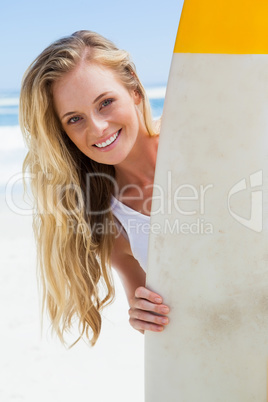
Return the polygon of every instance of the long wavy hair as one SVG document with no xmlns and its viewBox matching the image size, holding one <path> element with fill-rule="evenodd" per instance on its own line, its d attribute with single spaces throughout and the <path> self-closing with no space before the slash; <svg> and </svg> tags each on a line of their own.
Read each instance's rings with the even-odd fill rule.
<svg viewBox="0 0 268 402">
<path fill-rule="evenodd" d="M 42 52 L 29 67 L 24 76 L 20 96 L 20 125 L 29 150 L 23 165 L 24 173 L 31 177 L 31 188 L 34 199 L 34 212 L 33 225 L 37 245 L 38 269 L 42 295 L 42 317 L 47 308 L 52 325 L 61 341 L 65 343 L 64 335 L 78 318 L 79 336 L 75 343 L 85 334 L 93 346 L 96 342 L 101 330 L 101 310 L 114 299 L 114 293 L 110 257 L 117 229 L 110 207 L 111 195 L 115 190 L 115 171 L 112 165 L 100 164 L 87 157 L 73 144 L 64 131 L 53 107 L 52 88 L 53 83 L 72 70 L 83 60 L 98 63 L 113 70 L 128 90 L 136 89 L 140 94 L 142 101 L 139 106 L 149 135 L 155 135 L 149 102 L 144 89 L 136 73 L 136 69 L 127 52 L 119 49 L 110 41 L 95 32 L 87 31 L 78 31 L 53 43 Z"/>
</svg>

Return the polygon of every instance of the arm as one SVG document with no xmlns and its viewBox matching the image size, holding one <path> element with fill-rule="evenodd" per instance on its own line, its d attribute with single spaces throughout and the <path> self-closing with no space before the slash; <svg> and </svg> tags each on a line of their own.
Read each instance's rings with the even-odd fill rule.
<svg viewBox="0 0 268 402">
<path fill-rule="evenodd" d="M 162 304 L 162 297 L 146 288 L 145 289 L 146 274 L 132 254 L 128 239 L 127 241 L 121 233 L 116 239 L 111 257 L 112 265 L 117 272 L 121 280 L 126 293 L 130 308 L 129 311 L 129 321 L 133 328 L 143 333 L 147 330 L 158 332 L 162 331 L 168 323 L 168 319 L 166 315 L 169 311 L 168 307 Z"/>
</svg>

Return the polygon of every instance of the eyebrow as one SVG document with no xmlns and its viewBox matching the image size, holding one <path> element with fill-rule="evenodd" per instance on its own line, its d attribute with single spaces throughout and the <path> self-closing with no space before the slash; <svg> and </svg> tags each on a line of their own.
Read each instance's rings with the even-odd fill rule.
<svg viewBox="0 0 268 402">
<path fill-rule="evenodd" d="M 109 92 L 105 92 L 101 94 L 93 101 L 93 105 L 94 104 L 99 101 L 102 97 L 106 96 Z M 61 119 L 62 121 L 65 117 L 76 114 L 77 112 L 75 111 L 71 111 L 73 112 L 68 112 L 61 117 Z"/>
<path fill-rule="evenodd" d="M 109 95 L 109 92 L 105 92 L 101 94 L 94 100 L 93 104 L 94 104 L 98 101 L 103 97 L 107 95 L 108 93 Z"/>
</svg>

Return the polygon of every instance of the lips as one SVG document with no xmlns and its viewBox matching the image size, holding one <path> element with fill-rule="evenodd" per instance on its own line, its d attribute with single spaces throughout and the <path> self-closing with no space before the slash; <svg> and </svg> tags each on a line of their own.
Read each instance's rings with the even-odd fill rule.
<svg viewBox="0 0 268 402">
<path fill-rule="evenodd" d="M 117 132 L 111 135 L 106 137 L 102 142 L 94 143 L 96 144 L 92 145 L 100 149 L 104 149 L 109 147 L 109 146 L 115 142 L 119 135 L 122 129 L 119 129 Z"/>
</svg>

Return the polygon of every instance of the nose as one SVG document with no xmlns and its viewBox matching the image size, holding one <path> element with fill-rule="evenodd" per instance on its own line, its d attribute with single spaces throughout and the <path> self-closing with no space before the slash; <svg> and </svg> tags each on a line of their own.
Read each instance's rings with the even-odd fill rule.
<svg viewBox="0 0 268 402">
<path fill-rule="evenodd" d="M 99 141 L 99 139 L 105 136 L 105 131 L 108 127 L 108 123 L 104 116 L 92 116 L 88 119 L 87 136 L 87 142 L 91 144 L 91 143 L 95 141 L 95 142 Z"/>
</svg>

